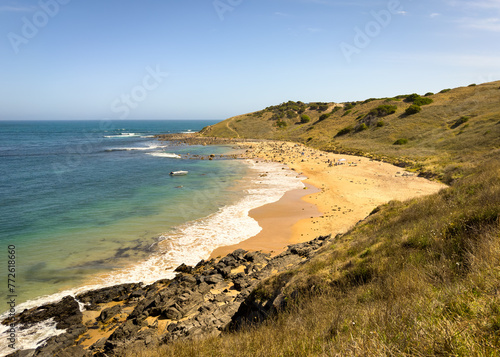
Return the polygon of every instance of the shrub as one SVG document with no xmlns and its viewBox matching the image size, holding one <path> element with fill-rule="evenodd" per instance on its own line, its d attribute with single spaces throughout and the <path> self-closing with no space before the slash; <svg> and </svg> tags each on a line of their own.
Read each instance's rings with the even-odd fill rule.
<svg viewBox="0 0 500 357">
<path fill-rule="evenodd" d="M 306 123 L 310 122 L 310 117 L 307 115 L 303 114 L 301 117 L 301 121 L 299 122 L 303 123 Z"/>
<path fill-rule="evenodd" d="M 444 89 L 439 92 L 440 93 L 445 93 L 451 91 L 451 89 L 447 88 L 449 89 Z"/>
<path fill-rule="evenodd" d="M 404 145 L 408 143 L 408 140 L 406 139 L 400 139 L 396 140 L 393 144 L 394 145 Z"/>
<path fill-rule="evenodd" d="M 352 110 L 347 110 L 347 112 L 346 110 L 342 116 L 343 117 L 351 113 Z"/>
<path fill-rule="evenodd" d="M 381 117 L 389 115 L 395 113 L 397 109 L 397 106 L 393 105 L 381 105 L 371 110 L 368 115 L 376 116 L 377 117 Z"/>
<path fill-rule="evenodd" d="M 318 121 L 320 122 L 327 119 L 331 114 L 322 114 L 319 119 Z"/>
<path fill-rule="evenodd" d="M 347 111 L 353 108 L 357 103 L 355 102 L 349 102 L 351 103 L 346 103 L 344 106 L 344 110 Z"/>
<path fill-rule="evenodd" d="M 317 110 L 320 111 L 326 111 L 328 108 L 329 107 L 328 104 L 321 104 L 319 105 Z"/>
<path fill-rule="evenodd" d="M 279 128 L 283 128 L 287 126 L 287 123 L 283 121 L 279 120 L 277 121 L 277 125 Z"/>
<path fill-rule="evenodd" d="M 470 118 L 469 116 L 463 116 L 457 120 L 451 127 L 453 129 L 454 129 L 463 124 L 467 122 Z"/>
<path fill-rule="evenodd" d="M 433 99 L 425 97 L 418 97 L 412 102 L 415 104 L 420 106 L 425 105 L 431 104 L 433 101 Z"/>
<path fill-rule="evenodd" d="M 315 104 L 309 106 L 309 110 L 317 110 L 318 108 L 319 107 Z"/>
<path fill-rule="evenodd" d="M 356 129 L 356 133 L 357 132 L 363 131 L 368 129 L 368 126 L 364 123 L 360 124 Z"/>
<path fill-rule="evenodd" d="M 421 107 L 419 105 L 413 104 L 408 108 L 406 109 L 405 114 L 408 115 L 412 115 L 417 113 L 421 111 Z"/>
<path fill-rule="evenodd" d="M 427 96 L 431 96 L 435 94 L 432 92 L 428 92 L 424 95 L 427 97 Z"/>
<path fill-rule="evenodd" d="M 340 110 L 341 109 L 343 108 L 339 106 L 336 106 L 332 109 L 331 114 L 332 114 Z"/>
<path fill-rule="evenodd" d="M 420 106 L 430 104 L 434 101 L 430 98 L 422 97 L 419 95 L 414 93 L 406 98 L 405 101 L 407 102 L 411 102 L 415 104 Z"/>
<path fill-rule="evenodd" d="M 376 125 L 378 127 L 383 127 L 385 124 L 385 122 L 383 121 L 378 121 Z"/>
<path fill-rule="evenodd" d="M 287 113 L 287 118 L 292 119 L 296 116 L 296 113 L 293 111 L 289 110 Z"/>
<path fill-rule="evenodd" d="M 471 84 L 467 87 L 473 87 L 477 85 L 474 83 L 472 84 Z"/>
<path fill-rule="evenodd" d="M 353 131 L 353 127 L 351 126 L 347 126 L 349 127 L 346 127 L 340 130 L 336 135 L 336 137 L 342 136 L 347 134 Z"/>
<path fill-rule="evenodd" d="M 421 96 L 415 93 L 414 93 L 410 95 L 405 98 L 405 101 L 408 102 L 413 102 L 418 98 Z"/>
</svg>

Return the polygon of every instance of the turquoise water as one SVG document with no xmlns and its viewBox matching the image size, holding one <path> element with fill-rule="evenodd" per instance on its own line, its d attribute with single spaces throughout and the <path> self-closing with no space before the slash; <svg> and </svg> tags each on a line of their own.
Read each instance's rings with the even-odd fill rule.
<svg viewBox="0 0 500 357">
<path fill-rule="evenodd" d="M 205 161 L 174 158 L 165 154 L 220 154 L 232 149 L 227 147 L 169 146 L 150 137 L 155 134 L 171 132 L 197 131 L 215 121 L 142 121 L 68 121 L 0 122 L 0 245 L 5 252 L 10 244 L 16 245 L 16 290 L 18 303 L 80 285 L 96 274 L 112 271 L 145 259 L 156 251 L 159 236 L 186 222 L 204 217 L 237 200 L 242 194 L 234 187 L 248 172 L 248 167 L 241 162 L 228 160 Z M 167 174 L 175 170 L 189 170 L 189 176 L 172 177 Z M 7 266 L 7 253 L 0 255 L 0 266 Z M 6 289 L 0 289 L 0 299 L 7 297 Z"/>
</svg>

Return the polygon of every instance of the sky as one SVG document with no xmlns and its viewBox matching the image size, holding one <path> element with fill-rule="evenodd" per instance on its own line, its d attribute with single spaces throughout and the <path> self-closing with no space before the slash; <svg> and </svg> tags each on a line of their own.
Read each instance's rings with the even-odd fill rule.
<svg viewBox="0 0 500 357">
<path fill-rule="evenodd" d="M 500 0 L 187 0 L 0 0 L 0 120 L 78 119 L 221 119 L 258 110 L 290 100 L 308 102 L 343 102 L 413 93 L 437 92 L 442 89 L 500 80 Z"/>
</svg>

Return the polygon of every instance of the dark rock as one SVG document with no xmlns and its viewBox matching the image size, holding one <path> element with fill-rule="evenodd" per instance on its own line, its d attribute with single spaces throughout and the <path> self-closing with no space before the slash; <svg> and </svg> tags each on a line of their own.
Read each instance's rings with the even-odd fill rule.
<svg viewBox="0 0 500 357">
<path fill-rule="evenodd" d="M 98 318 L 101 322 L 105 322 L 121 312 L 122 308 L 120 307 L 122 306 L 116 305 L 115 306 L 102 310 L 99 317 Z"/>
<path fill-rule="evenodd" d="M 205 282 L 209 284 L 215 284 L 219 283 L 223 281 L 223 279 L 222 275 L 218 274 L 215 274 L 211 275 L 207 276 L 209 277 L 205 277 Z"/>
<path fill-rule="evenodd" d="M 176 320 L 181 319 L 182 317 L 182 315 L 176 308 L 172 307 L 165 311 L 164 315 L 167 319 Z"/>
<path fill-rule="evenodd" d="M 186 273 L 191 274 L 193 270 L 193 268 L 183 263 L 177 267 L 174 271 L 175 272 Z"/>
<path fill-rule="evenodd" d="M 123 284 L 90 291 L 77 295 L 78 302 L 87 303 L 92 303 L 96 304 L 105 303 L 113 301 L 121 301 L 121 299 L 128 297 L 131 292 L 139 289 L 143 284 Z"/>
<path fill-rule="evenodd" d="M 82 320 L 82 314 L 80 310 L 79 305 L 72 296 L 66 296 L 61 301 L 24 311 L 16 317 L 16 321 L 18 324 L 27 327 L 40 322 L 53 318 L 57 324 L 56 329 L 66 329 L 73 325 L 79 325 Z"/>
<path fill-rule="evenodd" d="M 135 325 L 132 321 L 128 320 L 127 321 L 119 326 L 111 335 L 106 343 L 106 346 L 108 346 L 108 342 L 117 341 L 122 341 L 127 339 L 131 339 L 131 337 L 135 335 L 140 328 L 140 326 Z"/>
</svg>

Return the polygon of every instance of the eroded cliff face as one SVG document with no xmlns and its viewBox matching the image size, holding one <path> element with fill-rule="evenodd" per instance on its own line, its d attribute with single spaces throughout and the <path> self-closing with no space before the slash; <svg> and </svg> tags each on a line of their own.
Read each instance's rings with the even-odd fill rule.
<svg viewBox="0 0 500 357">
<path fill-rule="evenodd" d="M 40 322 L 52 319 L 64 333 L 49 338 L 36 349 L 15 352 L 9 356 L 64 356 L 72 357 L 91 356 L 111 356 L 118 355 L 131 348 L 150 348 L 179 339 L 200 338 L 219 335 L 224 331 L 237 329 L 244 324 L 260 321 L 284 305 L 283 295 L 277 290 L 263 295 L 254 290 L 260 282 L 279 273 L 292 269 L 307 261 L 319 251 L 332 237 L 324 236 L 311 241 L 290 246 L 286 251 L 275 257 L 258 252 L 249 252 L 239 249 L 219 260 L 202 261 L 194 267 L 182 265 L 177 268 L 178 275 L 173 280 L 161 280 L 147 286 L 140 284 L 125 284 L 87 292 L 74 297 L 68 296 L 56 303 L 26 310 L 15 317 L 15 322 L 20 330 L 29 328 Z M 4 319 L 3 324 L 13 323 Z M 79 305 L 84 304 L 83 313 Z"/>
</svg>

